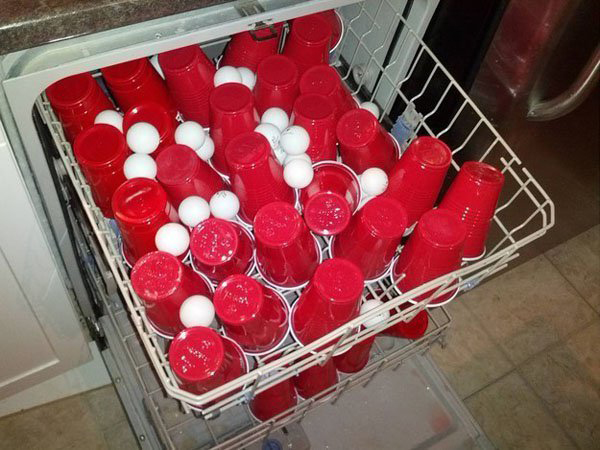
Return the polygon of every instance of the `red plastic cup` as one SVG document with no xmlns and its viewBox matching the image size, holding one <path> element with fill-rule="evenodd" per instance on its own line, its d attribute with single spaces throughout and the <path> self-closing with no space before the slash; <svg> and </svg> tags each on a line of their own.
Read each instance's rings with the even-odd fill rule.
<svg viewBox="0 0 600 450">
<path fill-rule="evenodd" d="M 298 395 L 304 399 L 307 399 L 317 395 L 320 393 L 333 386 L 338 382 L 338 374 L 334 364 L 333 359 L 329 359 L 324 365 L 316 365 L 302 371 L 294 378 L 294 382 Z"/>
<path fill-rule="evenodd" d="M 228 176 L 230 172 L 225 155 L 225 149 L 231 140 L 241 134 L 255 129 L 259 122 L 254 106 L 254 98 L 249 88 L 239 83 L 226 83 L 214 89 L 210 97 L 210 134 L 214 142 L 215 150 L 211 160 L 216 170 Z"/>
<path fill-rule="evenodd" d="M 328 20 L 317 14 L 313 14 L 302 17 L 293 20 L 290 25 L 291 29 L 284 47 L 283 54 L 289 57 L 296 63 L 301 74 L 313 66 L 319 64 L 328 63 L 332 40 L 332 27 Z"/>
<path fill-rule="evenodd" d="M 373 335 L 354 345 L 347 351 L 339 355 L 333 356 L 334 363 L 337 370 L 344 373 L 356 373 L 363 369 L 369 361 L 371 349 L 377 335 Z"/>
<path fill-rule="evenodd" d="M 193 295 L 202 295 L 211 298 L 211 287 L 201 276 L 180 262 L 178 258 L 168 253 L 158 251 L 147 254 L 137 261 L 131 272 L 132 287 L 144 304 L 147 317 L 151 324 L 161 335 L 171 338 L 185 328 L 179 317 L 179 310 L 182 303 L 189 297 Z"/>
<path fill-rule="evenodd" d="M 249 233 L 236 223 L 214 218 L 209 218 L 196 226 L 192 232 L 190 242 L 190 249 L 194 266 L 198 270 L 206 275 L 214 282 L 220 282 L 228 276 L 234 274 L 245 274 L 251 269 L 254 246 Z"/>
<path fill-rule="evenodd" d="M 158 58 L 160 66 L 164 74 L 167 86 L 177 108 L 182 114 L 186 120 L 196 121 L 205 127 L 209 126 L 209 98 L 214 86 L 213 81 L 216 70 L 213 64 L 197 44 L 181 48 L 160 54 Z"/>
<path fill-rule="evenodd" d="M 373 280 L 385 274 L 400 243 L 407 224 L 406 212 L 401 204 L 394 199 L 383 197 L 375 197 L 366 203 L 352 218 L 347 228 L 333 239 L 332 246 L 332 255 L 353 261 L 362 271 L 367 280 Z"/>
<path fill-rule="evenodd" d="M 232 340 L 224 338 L 211 328 L 198 326 L 185 329 L 176 336 L 171 343 L 168 354 L 169 364 L 181 388 L 191 393 L 198 395 L 203 394 L 239 377 L 248 371 L 246 358 L 240 348 Z"/>
<path fill-rule="evenodd" d="M 246 275 L 236 274 L 226 278 L 220 283 L 215 292 L 214 299 L 215 312 L 224 328 L 226 335 L 236 341 L 246 353 L 259 354 L 273 350 L 286 338 L 289 327 L 289 308 L 285 300 L 275 291 L 262 285 L 254 279 Z"/>
<path fill-rule="evenodd" d="M 297 397 L 292 379 L 290 378 L 280 382 L 268 389 L 255 395 L 249 404 L 250 411 L 259 421 L 266 421 L 276 416 L 293 407 L 297 404 Z"/>
<path fill-rule="evenodd" d="M 362 291 L 364 286 L 364 278 L 359 268 L 350 261 L 339 258 L 334 258 L 323 261 L 317 268 L 309 284 L 304 290 L 293 308 L 291 316 L 291 324 L 295 337 L 301 344 L 306 345 L 320 338 L 358 316 Z"/>
<path fill-rule="evenodd" d="M 133 107 L 126 112 L 123 121 L 123 131 L 125 135 L 133 124 L 140 122 L 145 122 L 150 124 L 158 130 L 160 138 L 160 142 L 158 147 L 151 156 L 156 157 L 166 147 L 175 143 L 174 137 L 174 133 L 178 123 L 161 104 L 151 102 L 139 104 Z"/>
<path fill-rule="evenodd" d="M 155 243 L 155 235 L 158 229 L 166 223 L 179 221 L 176 210 L 168 201 L 166 193 L 157 181 L 144 178 L 135 178 L 126 181 L 117 188 L 112 197 L 112 209 L 117 223 L 121 232 L 124 254 L 131 266 L 139 259 L 146 254 L 157 250 Z"/>
<path fill-rule="evenodd" d="M 257 213 L 254 219 L 254 232 L 256 240 L 256 262 L 261 275 L 269 282 L 278 287 L 289 288 L 300 286 L 309 281 L 320 261 L 320 251 L 317 241 L 310 233 L 300 215 L 293 205 L 283 202 L 273 202 L 262 207 Z"/>
<path fill-rule="evenodd" d="M 274 158 L 268 140 L 258 132 L 247 132 L 233 138 L 225 150 L 227 162 L 231 172 L 230 181 L 233 192 L 237 195 L 240 201 L 240 216 L 248 223 L 252 223 L 258 210 L 267 204 L 277 201 L 283 201 L 294 205 L 295 197 L 293 189 L 287 185 L 283 177 L 283 168 Z"/>
<path fill-rule="evenodd" d="M 450 186 L 439 205 L 439 209 L 447 209 L 456 213 L 466 225 L 467 233 L 464 248 L 463 258 L 477 258 L 485 254 L 485 244 L 490 227 L 504 182 L 504 176 L 502 172 L 493 166 L 480 162 L 470 161 L 463 164 L 457 176 Z"/>
<path fill-rule="evenodd" d="M 322 162 L 315 165 L 313 179 L 309 185 L 300 191 L 300 203 L 302 207 L 303 215 L 307 225 L 314 233 L 325 236 L 337 235 L 346 228 L 352 215 L 360 205 L 361 192 L 358 178 L 351 169 L 341 163 L 333 162 Z"/>
<path fill-rule="evenodd" d="M 415 340 L 421 338 L 426 333 L 429 322 L 429 317 L 426 310 L 423 310 L 418 313 L 410 320 L 407 322 L 401 321 L 389 327 L 380 333 L 384 335 L 406 339 Z M 393 311 L 392 314 L 396 314 Z"/>
<path fill-rule="evenodd" d="M 335 11 L 336 10 L 330 9 L 332 10 L 323 11 L 315 14 L 320 16 L 327 21 L 330 25 L 332 29 L 331 48 L 330 52 L 338 45 L 342 38 L 343 26 L 340 18 Z"/>
<path fill-rule="evenodd" d="M 239 33 L 232 36 L 224 52 L 220 65 L 223 66 L 246 67 L 255 72 L 260 62 L 269 56 L 277 54 L 283 23 L 277 23 L 270 27 L 256 30 Z"/>
<path fill-rule="evenodd" d="M 433 207 L 437 198 L 452 160 L 451 150 L 440 140 L 432 137 L 422 136 L 414 140 L 402 155 L 399 161 L 394 165 L 389 174 L 389 185 L 384 195 L 400 201 L 405 208 L 407 213 L 409 226 L 413 225 L 427 211 Z"/>
<path fill-rule="evenodd" d="M 150 102 L 157 103 L 167 110 L 171 117 L 175 119 L 177 112 L 174 103 L 168 92 L 164 81 L 156 71 L 147 58 L 142 58 L 102 68 L 101 71 L 105 81 L 109 89 L 122 111 L 127 111 L 143 103 Z"/>
<path fill-rule="evenodd" d="M 356 109 L 347 112 L 340 118 L 336 130 L 342 161 L 359 174 L 372 167 L 379 167 L 387 173 L 392 169 L 398 157 L 396 146 L 392 137 L 381 125 L 370 111 L 363 109 Z"/>
<path fill-rule="evenodd" d="M 72 144 L 79 133 L 93 126 L 96 115 L 104 110 L 113 109 L 113 105 L 90 73 L 83 73 L 59 80 L 48 87 L 46 91 L 49 101 L 63 126 L 66 137 Z"/>
<path fill-rule="evenodd" d="M 74 153 L 78 163 L 90 186 L 95 203 L 101 210 L 105 217 L 114 217 L 111 205 L 111 200 L 114 192 L 126 179 L 123 172 L 123 164 L 129 152 L 123 135 L 117 128 L 104 124 L 97 124 L 79 134 L 75 140 Z"/>
<path fill-rule="evenodd" d="M 199 196 L 209 201 L 216 192 L 225 189 L 225 184 L 219 175 L 204 161 L 199 158 L 194 151 L 185 145 L 173 144 L 164 149 L 156 158 L 157 168 L 157 179 L 165 189 L 172 204 L 177 208 L 184 199 L 190 196 Z"/>
<path fill-rule="evenodd" d="M 300 79 L 299 86 L 301 94 L 317 94 L 326 96 L 331 100 L 334 106 L 336 122 L 344 114 L 348 111 L 359 108 L 356 102 L 342 81 L 336 69 L 326 64 L 320 64 L 309 69 L 304 73 Z"/>
<path fill-rule="evenodd" d="M 298 88 L 299 76 L 298 69 L 291 59 L 283 55 L 274 55 L 266 58 L 258 65 L 257 72 L 257 78 L 254 90 L 256 107 L 259 114 L 261 115 L 269 108 L 274 107 L 278 107 L 284 110 L 288 115 L 292 113 L 293 106 L 299 92 Z"/>
<path fill-rule="evenodd" d="M 293 123 L 302 127 L 307 131 L 310 137 L 310 144 L 306 152 L 313 163 L 325 160 L 331 160 L 335 161 L 337 157 L 337 145 L 335 111 L 333 104 L 329 98 L 318 94 L 305 94 L 299 96 L 296 100 L 293 111 Z"/>
</svg>

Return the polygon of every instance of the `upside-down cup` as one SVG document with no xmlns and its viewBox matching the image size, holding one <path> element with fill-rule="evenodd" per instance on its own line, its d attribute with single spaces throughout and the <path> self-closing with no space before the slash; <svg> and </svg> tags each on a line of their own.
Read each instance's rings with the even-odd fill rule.
<svg viewBox="0 0 600 450">
<path fill-rule="evenodd" d="M 289 308 L 285 299 L 275 291 L 262 285 L 256 280 L 246 275 L 236 274 L 226 278 L 220 283 L 215 292 L 214 299 L 215 312 L 224 328 L 226 335 L 236 341 L 247 354 L 260 354 L 273 350 L 285 340 L 289 327 Z"/>
<path fill-rule="evenodd" d="M 225 150 L 230 141 L 240 134 L 254 130 L 259 122 L 254 106 L 254 98 L 249 88 L 240 83 L 226 83 L 215 88 L 210 97 L 210 134 L 214 142 L 215 149 L 211 160 L 215 168 L 222 174 L 229 175 L 230 171 L 225 155 Z"/>
<path fill-rule="evenodd" d="M 300 372 L 293 380 L 298 395 L 303 399 L 307 399 L 317 395 L 329 388 L 335 385 L 338 381 L 338 374 L 332 358 L 330 358 L 327 362 L 322 365 L 317 364 L 307 369 Z"/>
<path fill-rule="evenodd" d="M 260 421 L 266 421 L 287 410 L 293 407 L 297 404 L 297 396 L 292 379 L 288 378 L 261 392 L 255 395 L 248 405 L 252 415 Z"/>
<path fill-rule="evenodd" d="M 433 208 L 452 160 L 452 154 L 447 145 L 440 140 L 432 137 L 424 136 L 415 139 L 406 150 L 390 171 L 388 187 L 383 195 L 394 198 L 402 203 L 406 210 L 410 228 L 426 212 Z"/>
<path fill-rule="evenodd" d="M 117 188 L 112 197 L 112 208 L 114 216 L 121 233 L 124 255 L 130 265 L 134 265 L 136 261 L 146 254 L 157 250 L 155 243 L 155 235 L 159 228 L 167 223 L 178 221 L 177 211 L 168 201 L 166 193 L 159 183 L 154 180 L 143 178 L 134 178 L 126 181 Z"/>
<path fill-rule="evenodd" d="M 225 184 L 216 171 L 207 163 L 198 157 L 192 149 L 184 145 L 174 144 L 164 149 L 156 158 L 157 170 L 157 179 L 165 189 L 172 204 L 177 208 L 184 199 L 190 196 L 200 196 L 208 202 L 215 193 L 226 188 Z"/>
<path fill-rule="evenodd" d="M 310 233 L 298 211 L 290 203 L 282 202 L 273 202 L 262 207 L 257 213 L 254 219 L 254 233 L 256 241 L 256 262 L 259 272 L 269 283 L 282 288 L 294 288 L 302 285 L 309 281 L 320 261 L 320 249 L 317 241 Z"/>
<path fill-rule="evenodd" d="M 343 35 L 343 24 L 341 18 L 334 9 L 333 9 L 315 13 L 320 16 L 327 21 L 330 25 L 332 29 L 332 35 L 330 47 L 330 53 L 334 51 L 339 44 L 342 39 Z"/>
<path fill-rule="evenodd" d="M 369 361 L 371 349 L 377 335 L 373 335 L 354 345 L 347 351 L 339 355 L 333 356 L 334 363 L 337 370 L 344 373 L 356 373 L 363 369 Z"/>
<path fill-rule="evenodd" d="M 159 133 L 160 138 L 159 147 L 151 154 L 155 158 L 166 147 L 175 143 L 174 137 L 174 133 L 178 123 L 165 107 L 155 102 L 146 102 L 135 105 L 126 112 L 123 119 L 123 132 L 125 135 L 132 125 L 139 122 L 145 122 L 155 127 Z"/>
<path fill-rule="evenodd" d="M 174 119 L 177 113 L 174 103 L 169 94 L 164 81 L 157 72 L 147 58 L 142 58 L 102 68 L 101 71 L 105 81 L 109 89 L 122 111 L 127 111 L 132 108 L 143 103 L 150 102 L 157 103 L 167 110 L 170 116 Z"/>
<path fill-rule="evenodd" d="M 402 321 L 398 322 L 382 331 L 381 334 L 394 337 L 413 340 L 419 339 L 426 333 L 429 322 L 429 318 L 427 310 L 422 310 L 415 315 L 412 319 L 406 322 Z M 403 305 L 402 310 L 409 306 Z M 396 313 L 393 312 L 392 315 Z"/>
<path fill-rule="evenodd" d="M 463 164 L 458 174 L 445 194 L 439 206 L 440 209 L 445 209 L 455 212 L 465 224 L 467 232 L 464 248 L 463 258 L 480 258 L 485 252 L 485 244 L 504 181 L 504 176 L 502 172 L 493 166 L 481 162 L 469 161 Z"/>
<path fill-rule="evenodd" d="M 269 56 L 277 54 L 283 23 L 276 23 L 275 25 L 260 29 L 238 33 L 232 36 L 223 54 L 223 58 L 220 62 L 221 66 L 245 67 L 255 72 L 260 62 Z"/>
<path fill-rule="evenodd" d="M 304 218 L 308 226 L 314 233 L 324 236 L 330 236 L 338 234 L 346 228 L 352 215 L 359 206 L 361 198 L 360 184 L 358 178 L 350 168 L 341 163 L 325 161 L 315 164 L 313 180 L 307 187 L 301 190 L 299 198 Z"/>
<path fill-rule="evenodd" d="M 214 86 L 213 81 L 216 70 L 213 64 L 198 45 L 192 45 L 160 54 L 158 60 L 165 77 L 166 84 L 178 110 L 186 120 L 196 121 L 205 127 L 209 126 L 209 98 Z"/>
<path fill-rule="evenodd" d="M 278 107 L 284 110 L 289 115 L 292 111 L 294 103 L 298 95 L 299 91 L 298 85 L 299 81 L 299 75 L 297 67 L 291 59 L 283 55 L 275 55 L 265 58 L 258 66 L 256 83 L 254 89 L 256 109 L 261 116 L 267 108 Z"/>
<path fill-rule="evenodd" d="M 320 64 L 309 69 L 300 77 L 299 88 L 301 94 L 317 94 L 326 96 L 331 100 L 334 106 L 335 112 L 334 111 L 336 122 L 344 114 L 350 110 L 359 108 L 356 102 L 342 81 L 336 69 L 326 64 Z"/>
<path fill-rule="evenodd" d="M 53 109 L 57 115 L 63 127 L 66 137 L 72 144 L 79 133 L 94 125 L 95 118 L 101 111 L 114 108 L 112 104 L 90 73 L 83 73 L 62 79 L 49 86 L 46 90 L 47 97 Z"/>
<path fill-rule="evenodd" d="M 74 154 L 89 185 L 96 205 L 100 208 L 104 216 L 110 218 L 114 217 L 111 205 L 111 200 L 114 192 L 126 179 L 123 172 L 123 164 L 129 152 L 123 135 L 119 130 L 112 126 L 104 124 L 97 124 L 79 134 L 75 140 L 74 149 Z"/>
<path fill-rule="evenodd" d="M 332 256 L 336 257 L 345 258 L 355 263 L 361 270 L 366 280 L 373 280 L 377 279 L 386 273 L 400 243 L 407 224 L 406 212 L 401 204 L 394 199 L 378 196 L 368 201 L 352 218 L 347 228 L 332 239 Z"/>
<path fill-rule="evenodd" d="M 318 94 L 305 94 L 299 96 L 294 103 L 293 116 L 293 123 L 304 128 L 308 133 L 310 137 L 310 143 L 306 152 L 313 163 L 325 160 L 331 160 L 335 161 L 337 157 L 337 145 L 335 111 L 333 104 L 329 98 Z"/>
<path fill-rule="evenodd" d="M 460 268 L 466 236 L 466 229 L 457 214 L 451 211 L 439 209 L 433 209 L 424 214 L 402 250 L 392 269 L 392 278 L 401 292 L 406 292 L 423 284 Z M 429 306 L 436 306 L 446 303 L 455 295 L 455 289 L 434 298 L 430 301 Z M 415 297 L 411 301 L 418 302 L 427 298 L 434 293 L 435 289 Z"/>
<path fill-rule="evenodd" d="M 331 46 L 332 36 L 332 28 L 330 22 L 318 14 L 313 14 L 295 19 L 291 22 L 290 28 L 291 28 L 284 47 L 283 54 L 293 60 L 296 64 L 301 74 L 313 66 L 319 64 L 328 63 Z"/>
<path fill-rule="evenodd" d="M 191 233 L 190 248 L 194 268 L 203 273 L 215 282 L 220 282 L 228 276 L 235 274 L 247 274 L 252 268 L 252 261 L 254 249 L 254 245 L 250 234 L 237 223 L 215 218 L 209 218 L 196 226 Z"/>
<path fill-rule="evenodd" d="M 131 280 L 133 289 L 143 302 L 147 318 L 155 330 L 164 337 L 172 338 L 186 327 L 180 322 L 179 313 L 181 304 L 189 297 L 193 295 L 202 295 L 211 298 L 212 287 L 202 277 L 187 266 L 183 265 L 178 258 L 166 252 L 156 251 L 146 255 L 137 261 L 131 272 Z"/>
<path fill-rule="evenodd" d="M 296 201 L 293 189 L 287 185 L 283 177 L 283 167 L 275 160 L 268 140 L 259 133 L 251 131 L 235 137 L 229 144 L 225 150 L 227 162 L 231 172 L 230 181 L 233 192 L 238 196 L 240 203 L 240 216 L 248 223 L 252 223 L 258 210 L 267 204 L 277 201 L 282 201 L 292 204 Z"/>
</svg>

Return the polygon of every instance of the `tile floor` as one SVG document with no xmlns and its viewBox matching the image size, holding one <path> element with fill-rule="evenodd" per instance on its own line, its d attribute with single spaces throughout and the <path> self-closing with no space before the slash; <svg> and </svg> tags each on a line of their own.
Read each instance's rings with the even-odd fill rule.
<svg viewBox="0 0 600 450">
<path fill-rule="evenodd" d="M 490 439 L 499 449 L 588 449 L 600 447 L 600 354 L 596 347 L 600 339 L 600 224 L 590 230 L 463 295 L 448 307 L 455 321 L 445 349 L 433 348 L 433 357 Z M 134 449 L 136 444 L 112 386 L 102 388 L 0 419 L 0 449 Z"/>
</svg>

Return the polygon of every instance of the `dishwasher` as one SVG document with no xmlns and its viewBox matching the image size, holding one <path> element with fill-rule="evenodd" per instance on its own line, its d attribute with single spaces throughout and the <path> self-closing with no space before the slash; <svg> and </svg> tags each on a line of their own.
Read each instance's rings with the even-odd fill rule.
<svg viewBox="0 0 600 450">
<path fill-rule="evenodd" d="M 300 426 L 320 407 L 327 409 L 366 387 L 381 374 L 398 369 L 423 374 L 416 378 L 406 375 L 404 382 L 413 389 L 423 388 L 444 413 L 435 424 L 416 431 L 415 445 L 452 447 L 445 439 L 462 429 L 470 445 L 486 447 L 484 436 L 426 353 L 431 346 L 443 344 L 452 319 L 444 307 L 429 307 L 429 298 L 457 290 L 459 296 L 505 268 L 519 255 L 519 249 L 545 234 L 554 224 L 554 204 L 500 135 L 422 40 L 438 2 L 434 0 L 313 0 L 302 2 L 287 0 L 244 0 L 219 4 L 118 29 L 80 36 L 9 54 L 1 59 L 5 100 L 1 112 L 8 139 L 33 197 L 39 199 L 39 211 L 48 225 L 47 232 L 61 258 L 90 333 L 97 342 L 141 448 L 308 448 Z M 90 71 L 103 86 L 100 68 L 190 45 L 200 45 L 207 56 L 217 62 L 232 34 L 273 28 L 274 24 L 283 23 L 283 39 L 288 31 L 286 21 L 309 14 L 333 9 L 342 27 L 341 39 L 328 58 L 355 99 L 375 103 L 380 111 L 380 122 L 390 131 L 403 151 L 416 136 L 427 135 L 442 139 L 453 151 L 449 175 L 454 177 L 463 161 L 476 160 L 499 167 L 506 181 L 493 219 L 484 257 L 463 263 L 459 269 L 402 294 L 388 276 L 366 284 L 363 297 L 385 300 L 384 306 L 354 319 L 305 347 L 289 339 L 276 353 L 253 357 L 253 370 L 204 394 L 196 395 L 181 389 L 170 369 L 167 357 L 168 340 L 156 333 L 144 313 L 144 307 L 132 287 L 128 267 L 121 253 L 118 230 L 96 205 L 61 124 L 43 91 L 51 84 L 67 76 Z M 325 364 L 337 352 L 377 335 L 368 364 L 357 373 L 341 376 L 338 382 L 315 397 L 300 400 L 297 405 L 263 423 L 252 416 L 247 404 L 257 394 L 312 367 Z M 378 335 L 386 328 L 411 319 L 424 310 L 430 319 L 426 333 L 414 341 Z M 389 318 L 374 327 L 360 327 L 376 315 L 390 310 Z M 293 302 L 299 295 L 299 291 L 285 291 L 286 300 Z M 411 304 L 409 298 L 425 294 L 428 298 Z M 439 436 L 437 441 L 427 441 L 427 433 Z M 427 407 L 411 404 L 413 412 Z M 65 229 L 69 238 L 58 241 Z"/>
</svg>

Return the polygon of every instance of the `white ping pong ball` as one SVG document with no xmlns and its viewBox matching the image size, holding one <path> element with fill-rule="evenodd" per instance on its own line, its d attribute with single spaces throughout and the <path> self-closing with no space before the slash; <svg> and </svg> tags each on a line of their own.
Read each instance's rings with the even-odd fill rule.
<svg viewBox="0 0 600 450">
<path fill-rule="evenodd" d="M 177 256 L 183 255 L 189 249 L 190 238 L 188 230 L 182 225 L 178 223 L 167 223 L 157 230 L 155 237 L 155 244 L 158 250 Z"/>
<path fill-rule="evenodd" d="M 362 191 L 366 194 L 370 196 L 376 196 L 382 194 L 387 189 L 388 185 L 388 176 L 382 169 L 375 167 L 366 170 L 361 174 L 359 178 Z"/>
<path fill-rule="evenodd" d="M 283 173 L 285 182 L 292 188 L 301 189 L 309 185 L 314 177 L 314 172 L 311 163 L 301 159 L 294 159 L 284 166 L 284 170 Z"/>
<path fill-rule="evenodd" d="M 158 55 L 154 55 L 150 58 L 150 62 L 158 74 L 164 79 L 165 77 L 161 67 L 158 60 Z"/>
<path fill-rule="evenodd" d="M 376 326 L 386 321 L 390 316 L 390 311 L 385 311 L 372 318 L 365 321 L 364 326 L 368 328 Z M 372 299 L 366 301 L 361 305 L 360 310 L 361 315 L 384 304 L 382 301 L 376 299 Z"/>
<path fill-rule="evenodd" d="M 279 130 L 281 132 L 287 128 L 289 124 L 289 117 L 283 109 L 276 107 L 271 107 L 266 110 L 262 115 L 260 122 L 263 123 L 268 123 L 276 126 Z"/>
<path fill-rule="evenodd" d="M 240 73 L 236 67 L 230 66 L 224 66 L 217 70 L 214 76 L 214 87 L 227 83 L 242 83 L 242 78 Z"/>
<path fill-rule="evenodd" d="M 363 109 L 367 110 L 373 114 L 378 120 L 380 112 L 379 108 L 375 103 L 366 101 L 360 104 L 360 108 Z"/>
<path fill-rule="evenodd" d="M 213 156 L 215 148 L 214 142 L 211 137 L 207 135 L 202 146 L 196 150 L 196 154 L 204 161 L 207 161 Z"/>
<path fill-rule="evenodd" d="M 123 116 L 118 112 L 114 110 L 104 110 L 97 114 L 94 120 L 94 124 L 107 124 L 112 126 L 118 129 L 119 131 L 123 132 Z"/>
<path fill-rule="evenodd" d="M 279 145 L 278 147 L 277 147 L 273 149 L 273 153 L 277 160 L 281 165 L 283 165 L 287 156 L 288 156 Z"/>
<path fill-rule="evenodd" d="M 137 122 L 130 127 L 126 134 L 126 139 L 128 147 L 135 153 L 150 154 L 156 150 L 160 143 L 160 136 L 158 130 L 152 125 L 146 122 Z"/>
<path fill-rule="evenodd" d="M 200 196 L 189 196 L 182 201 L 179 206 L 178 211 L 179 218 L 182 223 L 192 228 L 210 217 L 210 208 L 208 202 Z"/>
<path fill-rule="evenodd" d="M 210 326 L 214 319 L 215 315 L 215 311 L 214 306 L 210 299 L 201 295 L 193 295 L 189 297 L 181 304 L 179 312 L 179 317 L 182 324 L 187 328 L 197 326 Z"/>
<path fill-rule="evenodd" d="M 268 139 L 271 149 L 279 148 L 279 144 L 281 133 L 278 128 L 274 125 L 269 123 L 261 123 L 256 127 L 254 131 L 258 132 Z"/>
<path fill-rule="evenodd" d="M 178 144 L 185 145 L 196 151 L 201 148 L 204 143 L 206 138 L 206 134 L 203 127 L 195 121 L 187 121 L 182 123 L 176 128 L 174 136 L 175 142 Z"/>
<path fill-rule="evenodd" d="M 241 78 L 241 83 L 248 87 L 252 91 L 256 83 L 256 76 L 254 72 L 248 68 L 246 67 L 238 67 L 237 69 L 240 74 Z"/>
<path fill-rule="evenodd" d="M 239 212 L 240 204 L 238 197 L 232 192 L 225 189 L 214 194 L 211 198 L 209 203 L 211 212 L 214 217 L 227 220 L 233 220 Z"/>
<path fill-rule="evenodd" d="M 125 160 L 123 168 L 124 174 L 126 179 L 139 178 L 155 179 L 157 172 L 157 166 L 155 161 L 150 155 L 138 153 L 134 153 Z"/>
<path fill-rule="evenodd" d="M 285 154 L 285 158 L 283 164 L 284 166 L 288 164 L 290 162 L 294 160 L 298 160 L 298 159 L 306 161 L 310 164 L 312 165 L 312 161 L 309 155 L 305 153 L 301 153 L 303 154 L 295 155 L 291 155 Z"/>
<path fill-rule="evenodd" d="M 292 125 L 284 130 L 281 135 L 280 144 L 285 152 L 290 155 L 298 155 L 306 152 L 310 144 L 310 137 L 307 131 L 302 127 L 296 125 Z"/>
</svg>

